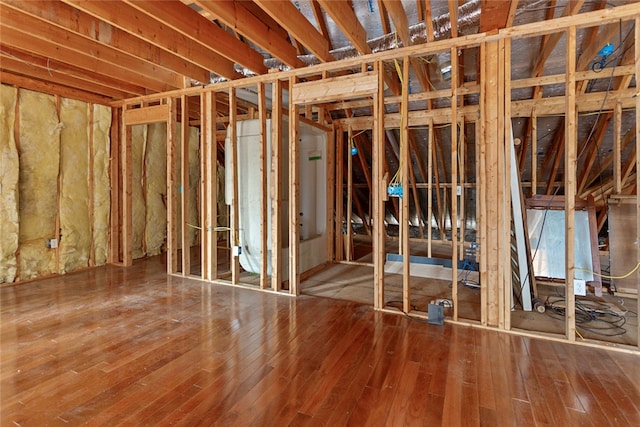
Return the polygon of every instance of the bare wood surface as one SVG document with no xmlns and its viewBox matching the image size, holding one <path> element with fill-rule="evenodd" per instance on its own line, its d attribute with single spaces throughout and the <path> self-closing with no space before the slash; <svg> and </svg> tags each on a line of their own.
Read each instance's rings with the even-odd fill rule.
<svg viewBox="0 0 640 427">
<path fill-rule="evenodd" d="M 637 371 L 637 356 L 452 324 L 436 326 L 375 310 L 362 304 L 312 297 L 296 298 L 223 286 L 164 274 L 162 257 L 137 260 L 129 270 L 110 266 L 0 289 L 3 310 L 0 315 L 2 408 L 0 420 L 1 425 L 116 424 L 143 425 L 195 424 L 250 425 L 300 425 L 303 421 L 317 425 L 443 425 L 445 417 L 451 425 L 573 425 L 640 425 L 640 388 Z"/>
</svg>

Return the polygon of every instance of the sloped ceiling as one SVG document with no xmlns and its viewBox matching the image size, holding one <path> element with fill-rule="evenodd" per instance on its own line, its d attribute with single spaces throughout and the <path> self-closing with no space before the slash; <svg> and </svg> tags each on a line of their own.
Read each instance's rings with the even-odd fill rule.
<svg viewBox="0 0 640 427">
<path fill-rule="evenodd" d="M 0 5 L 0 69 L 3 82 L 100 102 L 104 102 L 210 82 L 212 78 L 237 79 L 254 74 L 264 74 L 272 67 L 297 68 L 313 62 L 331 61 L 341 57 L 465 34 L 490 31 L 507 26 L 543 20 L 564 14 L 573 14 L 632 2 L 627 0 L 588 1 L 544 0 L 312 0 L 281 1 L 273 0 L 234 1 L 222 0 L 126 1 L 47 0 L 41 1 L 1 0 Z M 539 65 L 543 67 L 550 56 L 548 51 Z M 538 52 L 539 46 L 530 46 L 529 53 Z"/>
</svg>

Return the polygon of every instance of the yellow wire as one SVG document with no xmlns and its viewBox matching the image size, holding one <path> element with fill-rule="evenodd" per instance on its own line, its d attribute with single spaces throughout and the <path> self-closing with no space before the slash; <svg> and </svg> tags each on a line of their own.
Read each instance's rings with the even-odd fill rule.
<svg viewBox="0 0 640 427">
<path fill-rule="evenodd" d="M 630 276 L 637 271 L 640 267 L 640 261 L 631 271 L 626 274 L 622 276 L 610 276 L 597 273 L 588 269 L 578 268 L 575 269 L 578 270 L 588 272 L 594 275 L 602 278 L 611 279 L 624 279 Z"/>
</svg>

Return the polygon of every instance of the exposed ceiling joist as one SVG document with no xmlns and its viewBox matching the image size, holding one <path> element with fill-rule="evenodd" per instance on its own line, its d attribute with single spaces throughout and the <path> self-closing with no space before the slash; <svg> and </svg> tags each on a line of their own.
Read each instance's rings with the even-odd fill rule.
<svg viewBox="0 0 640 427">
<path fill-rule="evenodd" d="M 192 9 L 175 0 L 158 2 L 152 1 L 138 1 L 124 0 L 127 4 L 146 14 L 151 18 L 159 21 L 191 40 L 207 48 L 215 51 L 229 60 L 245 67 L 258 74 L 266 73 L 267 69 L 264 65 L 264 58 L 259 53 Z"/>
<path fill-rule="evenodd" d="M 217 52 L 191 40 L 168 26 L 125 4 L 119 3 L 117 8 L 113 8 L 113 2 L 105 1 L 70 0 L 61 0 L 106 22 L 167 51 L 175 53 L 179 56 L 226 78 L 235 79 L 243 77 L 235 69 L 234 63 Z"/>
<path fill-rule="evenodd" d="M 244 2 L 235 2 L 219 0 L 197 0 L 196 4 L 216 19 L 228 26 L 240 34 L 289 66 L 296 68 L 306 66 L 297 56 L 295 48 L 284 38 L 276 31 L 254 15 L 244 6 Z"/>
<path fill-rule="evenodd" d="M 327 41 L 306 18 L 305 16 L 301 14 L 293 3 L 287 0 L 255 0 L 254 2 L 257 4 L 301 43 L 305 46 L 320 60 L 324 62 L 329 62 L 335 60 L 329 51 L 329 45 Z"/>
<path fill-rule="evenodd" d="M 371 49 L 367 43 L 367 34 L 354 12 L 353 8 L 348 0 L 317 0 L 322 7 L 331 17 L 347 38 L 352 43 L 359 53 L 364 54 L 371 53 Z"/>
<path fill-rule="evenodd" d="M 163 50 L 94 17 L 59 1 L 50 0 L 38 1 L 3 0 L 6 5 L 35 17 L 40 18 L 51 24 L 70 31 L 91 40 L 130 54 L 174 72 L 187 76 L 198 81 L 208 81 L 210 72 L 204 68 L 200 67 L 169 52 Z"/>
</svg>

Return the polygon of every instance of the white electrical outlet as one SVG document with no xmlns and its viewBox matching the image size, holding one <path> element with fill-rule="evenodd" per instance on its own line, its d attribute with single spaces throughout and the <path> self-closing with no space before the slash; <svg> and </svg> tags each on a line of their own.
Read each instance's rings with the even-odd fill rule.
<svg viewBox="0 0 640 427">
<path fill-rule="evenodd" d="M 53 249 L 58 248 L 58 239 L 49 239 L 47 242 L 47 247 Z"/>
<path fill-rule="evenodd" d="M 240 246 L 233 246 L 232 253 L 233 251 L 233 256 L 237 257 L 238 256 L 242 253 L 242 247 Z"/>
<path fill-rule="evenodd" d="M 584 280 L 578 279 L 574 279 L 574 295 L 585 296 L 586 296 L 586 281 Z"/>
<path fill-rule="evenodd" d="M 457 186 L 456 191 L 458 196 L 461 196 L 462 192 L 462 188 L 461 186 Z"/>
</svg>

